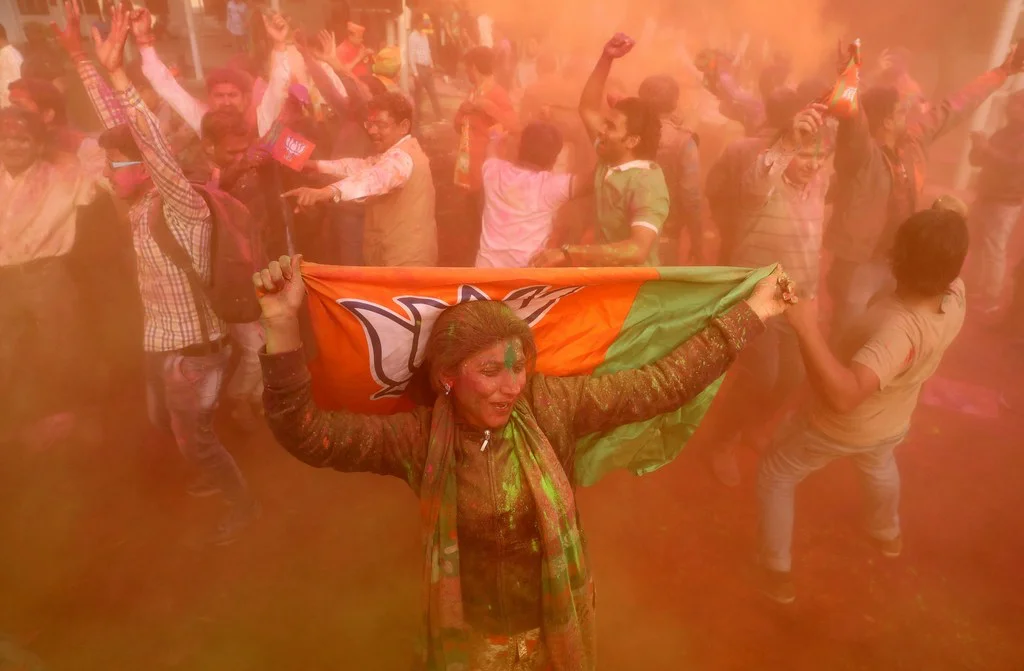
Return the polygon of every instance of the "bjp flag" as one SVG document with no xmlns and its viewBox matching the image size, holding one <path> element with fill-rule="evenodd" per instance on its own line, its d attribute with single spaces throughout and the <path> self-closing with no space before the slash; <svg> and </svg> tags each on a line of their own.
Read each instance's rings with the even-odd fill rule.
<svg viewBox="0 0 1024 671">
<path fill-rule="evenodd" d="M 271 155 L 279 162 L 297 172 L 301 172 L 303 168 L 315 149 L 315 143 L 289 128 L 285 127 L 280 129 L 280 133 L 276 135 L 271 146 Z"/>
<path fill-rule="evenodd" d="M 710 318 L 742 300 L 773 269 L 697 268 L 585 268 L 557 269 L 396 268 L 336 267 L 304 263 L 302 272 L 308 291 L 308 303 L 317 353 L 311 364 L 315 395 L 321 407 L 387 415 L 412 408 L 411 385 L 422 362 L 429 333 L 440 313 L 453 304 L 478 300 L 501 300 L 531 326 L 537 344 L 537 373 L 556 376 L 599 375 L 642 366 L 660 359 L 706 326 Z M 576 475 L 579 484 L 592 484 L 611 469 L 626 468 L 638 474 L 653 471 L 676 457 L 706 412 L 720 384 L 720 379 L 685 407 L 652 420 L 619 427 L 613 431 L 582 438 Z"/>
</svg>

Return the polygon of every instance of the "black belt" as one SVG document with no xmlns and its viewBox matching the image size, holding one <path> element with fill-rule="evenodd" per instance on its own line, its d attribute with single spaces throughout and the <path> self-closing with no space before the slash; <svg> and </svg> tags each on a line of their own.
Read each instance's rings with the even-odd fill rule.
<svg viewBox="0 0 1024 671">
<path fill-rule="evenodd" d="M 221 339 L 207 343 L 198 344 L 189 346 L 179 350 L 183 356 L 197 357 L 211 355 L 227 349 L 229 345 L 229 340 L 226 336 Z"/>
</svg>

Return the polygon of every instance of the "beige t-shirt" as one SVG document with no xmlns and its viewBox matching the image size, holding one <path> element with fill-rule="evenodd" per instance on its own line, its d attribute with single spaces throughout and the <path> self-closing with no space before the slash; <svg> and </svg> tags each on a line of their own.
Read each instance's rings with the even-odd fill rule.
<svg viewBox="0 0 1024 671">
<path fill-rule="evenodd" d="M 851 336 L 862 343 L 849 360 L 868 367 L 878 376 L 880 388 L 853 411 L 843 414 L 833 411 L 820 401 L 816 401 L 809 418 L 812 426 L 829 438 L 847 445 L 865 447 L 898 439 L 906 433 L 923 384 L 935 372 L 946 350 L 958 334 L 963 324 L 966 308 L 964 282 L 958 278 L 951 286 L 943 301 L 941 313 L 908 308 L 894 296 L 883 298 L 872 306 Z"/>
</svg>

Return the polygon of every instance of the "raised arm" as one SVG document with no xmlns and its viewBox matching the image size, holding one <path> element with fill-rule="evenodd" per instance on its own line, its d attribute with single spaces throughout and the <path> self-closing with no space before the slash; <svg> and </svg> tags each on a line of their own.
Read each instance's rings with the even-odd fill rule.
<svg viewBox="0 0 1024 671">
<path fill-rule="evenodd" d="M 152 16 L 147 9 L 135 9 L 131 15 L 131 29 L 141 57 L 142 71 L 154 90 L 185 122 L 197 134 L 201 132 L 201 121 L 207 110 L 207 106 L 195 98 L 183 88 L 159 57 L 154 46 L 155 40 L 152 29 Z"/>
<path fill-rule="evenodd" d="M 262 17 L 266 31 L 272 43 L 270 79 L 262 98 L 259 102 L 256 111 L 257 130 L 260 137 L 268 133 L 279 115 L 286 99 L 289 82 L 292 76 L 287 43 L 289 31 L 288 23 L 282 15 L 276 13 L 270 16 L 264 15 Z"/>
<path fill-rule="evenodd" d="M 77 71 L 95 111 L 106 129 L 110 129 L 127 123 L 127 118 L 119 99 L 99 73 L 94 65 L 86 54 L 81 41 L 80 10 L 78 0 L 64 2 L 64 10 L 66 21 L 64 29 L 60 29 L 55 22 L 50 25 L 57 39 L 76 66 Z"/>
<path fill-rule="evenodd" d="M 313 467 L 328 467 L 347 472 L 368 472 L 399 477 L 415 488 L 421 477 L 428 438 L 430 417 L 428 409 L 388 416 L 373 416 L 344 412 L 323 411 L 312 398 L 311 381 L 300 341 L 297 315 L 304 299 L 305 290 L 300 274 L 301 256 L 280 258 L 252 278 L 264 313 L 261 318 L 266 334 L 266 352 L 261 355 L 264 377 L 264 402 L 268 424 L 280 444 L 299 460 Z"/>
<path fill-rule="evenodd" d="M 579 437 L 639 421 L 644 421 L 677 409 L 694 399 L 709 385 L 723 375 L 742 349 L 764 330 L 764 321 L 784 311 L 794 289 L 788 282 L 779 283 L 784 276 L 780 269 L 757 285 L 751 297 L 710 322 L 707 326 L 660 360 L 638 369 L 597 376 L 546 379 L 545 384 L 562 386 L 563 390 L 553 396 L 568 399 L 567 418 L 571 418 L 574 434 Z"/>
<path fill-rule="evenodd" d="M 918 134 L 925 147 L 947 133 L 970 116 L 982 103 L 1004 84 L 1009 76 L 1020 72 L 1021 66 L 1015 62 L 1016 44 L 1003 64 L 981 75 L 928 111 L 921 120 L 908 129 L 911 133 Z"/>
<path fill-rule="evenodd" d="M 599 59 L 585 85 L 579 103 L 579 113 L 591 141 L 595 141 L 600 133 L 603 123 L 602 113 L 603 95 L 606 83 L 614 60 L 628 54 L 635 44 L 633 40 L 622 33 L 618 33 L 607 42 Z"/>
<path fill-rule="evenodd" d="M 132 133 L 149 174 L 160 194 L 165 212 L 174 213 L 179 222 L 200 224 L 208 218 L 210 213 L 207 205 L 201 196 L 192 186 L 180 168 L 170 147 L 160 130 L 158 121 L 142 100 L 123 69 L 123 52 L 129 29 L 128 7 L 126 3 L 115 7 L 110 35 L 105 41 L 95 32 L 97 58 L 110 74 L 111 84 L 120 94 Z"/>
</svg>

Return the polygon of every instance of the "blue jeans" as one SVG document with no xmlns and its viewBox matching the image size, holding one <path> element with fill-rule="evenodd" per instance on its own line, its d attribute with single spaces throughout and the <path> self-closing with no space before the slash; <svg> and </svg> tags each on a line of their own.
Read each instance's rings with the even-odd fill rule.
<svg viewBox="0 0 1024 671">
<path fill-rule="evenodd" d="M 233 458 L 222 445 L 213 428 L 213 418 L 222 384 L 230 350 L 225 349 L 214 354 L 199 356 L 185 356 L 179 352 L 146 353 L 147 403 L 150 421 L 159 428 L 171 432 L 183 457 L 198 470 L 206 481 L 220 489 L 230 504 L 244 503 L 249 497 L 246 483 Z"/>
<path fill-rule="evenodd" d="M 868 533 L 878 540 L 887 541 L 895 539 L 900 533 L 898 510 L 900 490 L 900 478 L 893 451 L 903 438 L 866 447 L 850 446 L 831 440 L 800 420 L 785 428 L 771 451 L 762 458 L 759 465 L 757 492 L 759 501 L 761 561 L 764 566 L 775 571 L 788 572 L 791 567 L 791 550 L 794 520 L 795 487 L 807 476 L 840 458 L 850 457 L 859 469 L 867 505 L 866 525 Z"/>
</svg>

